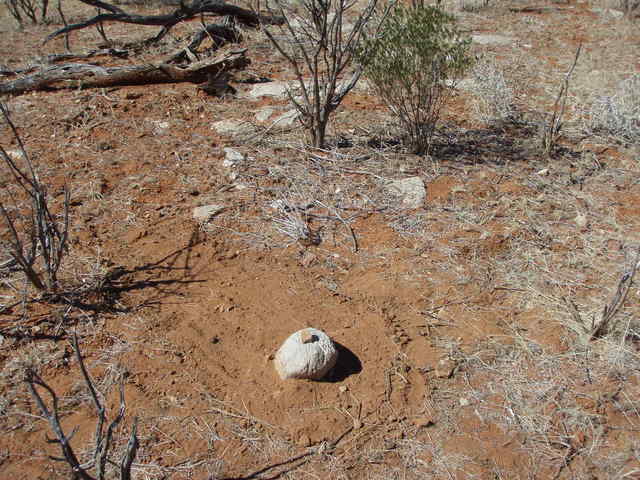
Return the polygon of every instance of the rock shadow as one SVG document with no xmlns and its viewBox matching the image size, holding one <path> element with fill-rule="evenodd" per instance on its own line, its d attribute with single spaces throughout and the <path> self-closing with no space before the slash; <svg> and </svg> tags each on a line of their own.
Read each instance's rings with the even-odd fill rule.
<svg viewBox="0 0 640 480">
<path fill-rule="evenodd" d="M 355 374 L 359 374 L 362 370 L 362 364 L 360 360 L 353 351 L 338 342 L 334 341 L 335 346 L 338 351 L 338 359 L 336 364 L 325 380 L 325 381 L 333 383 L 341 382 L 350 376 Z"/>
</svg>

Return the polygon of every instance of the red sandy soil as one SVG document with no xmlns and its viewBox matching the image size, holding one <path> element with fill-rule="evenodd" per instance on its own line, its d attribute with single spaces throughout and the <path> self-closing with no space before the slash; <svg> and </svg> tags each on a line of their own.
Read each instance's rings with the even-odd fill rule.
<svg viewBox="0 0 640 480">
<path fill-rule="evenodd" d="M 367 146 L 369 138 L 393 138 L 384 105 L 363 87 L 348 95 L 329 131 L 349 139 L 353 146 L 324 152 L 327 171 L 320 172 L 300 129 L 231 138 L 219 135 L 209 126 L 223 118 L 250 119 L 264 105 L 286 108 L 285 100 L 252 100 L 245 95 L 253 85 L 232 82 L 239 95 L 213 99 L 189 84 L 36 92 L 4 99 L 57 209 L 66 183 L 72 197 L 70 254 L 61 274 L 70 289 L 112 279 L 82 301 L 95 309 L 43 303 L 19 305 L 2 314 L 0 354 L 0 478 L 68 478 L 67 466 L 47 459 L 60 451 L 45 440 L 53 437 L 22 381 L 26 367 L 32 367 L 60 395 L 62 424 L 69 431 L 79 428 L 71 443 L 78 452 L 90 450 L 96 419 L 69 342 L 69 333 L 77 331 L 85 361 L 114 418 L 118 405 L 118 379 L 123 375 L 127 417 L 116 430 L 114 458 L 118 461 L 134 417 L 139 419 L 140 448 L 132 478 L 450 478 L 640 478 L 638 350 L 638 288 L 633 286 L 619 315 L 621 327 L 601 339 L 584 343 L 569 325 L 572 316 L 562 297 L 572 298 L 588 321 L 609 301 L 640 240 L 640 194 L 638 148 L 607 138 L 562 137 L 563 150 L 550 160 L 541 155 L 536 131 L 508 125 L 492 130 L 473 115 L 473 96 L 460 90 L 442 119 L 449 129 L 481 131 L 464 148 L 436 149 L 430 158 L 406 154 L 400 146 L 377 149 Z M 497 33 L 515 37 L 514 46 L 477 47 L 478 53 L 495 55 L 514 86 L 515 100 L 523 115 L 544 119 L 580 41 L 586 49 L 575 84 L 588 85 L 592 70 L 637 74 L 638 25 L 592 13 L 588 4 L 553 4 L 550 12 L 522 14 L 497 6 L 462 15 L 463 26 L 476 33 Z M 324 330 L 341 346 L 338 366 L 326 381 L 280 381 L 272 365 L 273 354 L 289 334 L 308 325 Z M 340 214 L 349 219 L 358 247 L 341 221 L 322 219 L 339 211 L 315 207 L 309 226 L 323 238 L 319 246 L 294 243 L 274 229 L 272 202 L 286 196 L 336 200 L 339 186 L 345 204 L 359 206 Z M 39 45 L 59 24 L 15 30 L 7 15 L 1 27 L 0 57 L 7 68 L 18 68 L 42 54 L 64 52 L 62 39 Z M 248 73 L 273 79 L 292 78 L 285 65 L 257 32 L 247 31 L 243 44 L 252 62 Z M 428 193 L 423 208 L 408 211 L 386 195 L 381 179 L 422 177 Z M 16 300 L 24 284 L 18 272 L 4 272 L 0 289 L 6 305 Z M 227 209 L 202 227 L 191 218 L 193 206 L 222 203 Z M 92 60 L 104 64 L 155 61 L 172 49 L 165 46 L 121 60 L 99 57 Z M 249 155 L 232 180 L 222 165 L 226 146 Z M 140 39 L 152 31 L 117 24 L 106 27 L 111 39 Z M 72 49 L 93 48 L 101 39 L 90 28 L 72 35 Z M 182 40 L 199 25 L 195 22 L 177 27 L 174 36 Z M 0 144 L 7 149 L 17 148 L 7 128 L 1 128 Z"/>
</svg>

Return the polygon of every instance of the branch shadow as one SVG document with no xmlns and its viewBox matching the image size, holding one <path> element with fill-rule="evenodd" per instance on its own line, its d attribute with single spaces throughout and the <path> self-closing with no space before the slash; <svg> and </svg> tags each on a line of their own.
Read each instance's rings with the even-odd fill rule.
<svg viewBox="0 0 640 480">
<path fill-rule="evenodd" d="M 87 301 L 81 298 L 69 298 L 71 305 L 86 311 L 98 313 L 106 312 L 111 313 L 124 313 L 150 306 L 162 304 L 168 297 L 180 295 L 179 290 L 180 286 L 188 284 L 205 282 L 206 280 L 196 278 L 197 274 L 193 269 L 192 258 L 192 249 L 204 241 L 199 230 L 195 228 L 186 246 L 175 251 L 156 261 L 132 268 L 118 266 L 110 270 L 100 281 L 94 291 L 99 295 L 98 301 Z M 124 293 L 138 291 L 150 289 L 155 290 L 155 295 L 140 304 L 129 307 L 120 307 L 120 301 Z"/>
<path fill-rule="evenodd" d="M 179 289 L 185 285 L 206 282 L 206 279 L 197 278 L 201 272 L 196 271 L 192 255 L 194 247 L 205 241 L 197 226 L 186 245 L 157 260 L 135 267 L 116 266 L 88 286 L 72 286 L 56 293 L 51 293 L 17 303 L 4 309 L 0 313 L 7 316 L 6 328 L 0 329 L 2 335 L 18 339 L 35 340 L 58 340 L 65 337 L 61 325 L 67 326 L 74 323 L 74 311 L 92 315 L 108 313 L 126 313 L 164 304 L 172 297 L 177 298 L 183 297 Z M 54 311 L 39 316 L 35 323 L 33 317 L 27 318 L 15 309 L 23 310 L 26 304 L 50 305 Z M 126 293 L 153 290 L 152 294 L 143 299 L 140 303 L 126 305 L 122 296 Z M 54 335 L 49 332 L 32 333 L 29 327 L 57 323 Z M 55 313 L 56 306 L 59 312 Z"/>
</svg>

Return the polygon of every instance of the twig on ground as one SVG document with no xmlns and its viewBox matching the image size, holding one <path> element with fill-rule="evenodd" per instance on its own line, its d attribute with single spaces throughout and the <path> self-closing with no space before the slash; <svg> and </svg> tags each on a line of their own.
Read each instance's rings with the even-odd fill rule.
<svg viewBox="0 0 640 480">
<path fill-rule="evenodd" d="M 611 331 L 612 321 L 623 305 L 633 281 L 636 272 L 640 267 L 640 247 L 638 247 L 634 259 L 630 268 L 623 274 L 618 283 L 616 292 L 610 302 L 604 306 L 600 317 L 597 321 L 594 315 L 588 327 L 578 307 L 572 299 L 565 297 L 562 298 L 577 326 L 581 327 L 587 335 L 587 341 L 591 341 L 602 337 Z"/>
</svg>

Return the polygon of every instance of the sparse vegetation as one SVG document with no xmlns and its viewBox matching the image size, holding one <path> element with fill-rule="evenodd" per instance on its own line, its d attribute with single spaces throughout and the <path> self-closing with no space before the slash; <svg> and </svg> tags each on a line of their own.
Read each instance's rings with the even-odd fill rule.
<svg viewBox="0 0 640 480">
<path fill-rule="evenodd" d="M 365 28 L 375 28 L 370 26 L 379 0 L 369 0 L 365 7 L 355 12 L 355 0 L 304 0 L 290 5 L 286 0 L 275 0 L 275 13 L 284 18 L 284 25 L 280 27 L 280 31 L 278 35 L 265 26 L 264 31 L 276 50 L 287 62 L 293 71 L 297 88 L 288 90 L 288 97 L 300 114 L 302 124 L 311 136 L 311 144 L 318 148 L 326 148 L 326 130 L 331 116 L 340 105 L 347 94 L 354 88 L 362 73 L 360 69 L 355 68 L 348 80 L 342 76 L 353 66 L 354 54 Z M 353 13 L 354 19 L 348 18 Z"/>
<path fill-rule="evenodd" d="M 30 20 L 34 25 L 40 22 L 44 22 L 46 19 L 48 7 L 48 0 L 4 0 L 4 4 L 11 15 L 22 29 L 25 19 Z"/>
<path fill-rule="evenodd" d="M 470 40 L 464 38 L 457 27 L 455 17 L 435 7 L 420 4 L 411 7 L 397 6 L 384 22 L 379 34 L 373 34 L 366 38 L 360 50 L 359 59 L 363 63 L 367 79 L 392 113 L 405 133 L 408 144 L 415 153 L 423 153 L 427 151 L 442 110 L 452 96 L 452 89 L 472 64 L 469 52 Z"/>
<path fill-rule="evenodd" d="M 506 80 L 503 72 L 495 60 L 488 58 L 484 58 L 476 62 L 472 70 L 472 90 L 475 95 L 474 104 L 479 119 L 488 124 L 495 121 L 506 120 L 510 119 L 514 115 L 513 94 L 513 90 Z"/>
<path fill-rule="evenodd" d="M 607 136 L 622 142 L 635 144 L 640 143 L 640 75 L 634 74 L 619 83 L 615 91 L 609 95 L 603 95 L 595 99 L 585 113 L 585 122 L 588 132 L 593 134 Z"/>
<path fill-rule="evenodd" d="M 640 8 L 640 1 L 636 0 L 619 0 L 619 4 L 621 9 L 624 13 L 627 18 L 632 18 L 638 15 L 638 11 Z"/>
</svg>

